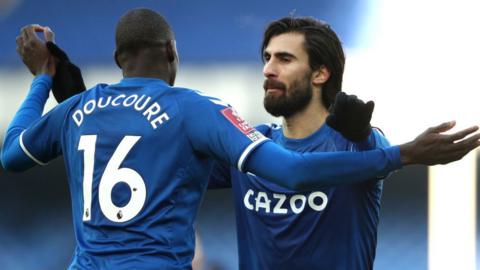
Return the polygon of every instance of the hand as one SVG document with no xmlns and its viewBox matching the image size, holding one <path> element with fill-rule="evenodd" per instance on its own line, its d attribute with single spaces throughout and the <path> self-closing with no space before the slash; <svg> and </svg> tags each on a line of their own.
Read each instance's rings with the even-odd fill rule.
<svg viewBox="0 0 480 270">
<path fill-rule="evenodd" d="M 53 77 L 55 74 L 55 63 L 53 58 L 48 51 L 44 42 L 37 36 L 36 32 L 43 32 L 46 41 L 54 41 L 54 35 L 50 28 L 37 25 L 29 25 L 22 28 L 20 34 L 16 39 L 17 47 L 16 49 L 21 57 L 23 62 L 34 76 L 38 76 L 36 75 L 46 74 Z"/>
<path fill-rule="evenodd" d="M 58 103 L 60 103 L 74 95 L 86 90 L 85 86 L 80 69 L 77 66 L 70 62 L 69 58 L 65 52 L 53 42 L 47 40 L 46 45 L 48 50 L 55 58 L 57 63 L 56 66 L 56 73 L 53 79 L 52 91 L 54 96 Z"/>
<path fill-rule="evenodd" d="M 374 107 L 374 103 L 372 100 L 365 103 L 354 95 L 348 95 L 343 92 L 339 92 L 336 96 L 334 104 L 331 106 L 329 114 L 326 120 L 328 125 L 342 134 L 347 140 L 354 142 L 361 142 L 366 140 L 371 133 L 371 127 L 370 122 Z"/>
<path fill-rule="evenodd" d="M 433 165 L 449 163 L 460 159 L 472 150 L 480 146 L 480 133 L 477 133 L 467 138 L 464 138 L 473 133 L 479 129 L 477 125 L 449 135 L 442 133 L 452 129 L 455 125 L 455 121 L 444 123 L 435 127 L 431 127 L 421 134 L 414 140 L 406 144 L 400 145 L 400 152 L 403 165 L 414 164 Z"/>
</svg>

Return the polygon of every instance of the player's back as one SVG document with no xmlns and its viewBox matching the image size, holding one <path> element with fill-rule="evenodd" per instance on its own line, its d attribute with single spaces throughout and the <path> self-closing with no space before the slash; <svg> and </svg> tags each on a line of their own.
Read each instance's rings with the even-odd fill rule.
<svg viewBox="0 0 480 270">
<path fill-rule="evenodd" d="M 77 246 L 71 269 L 183 269 L 188 267 L 193 256 L 194 234 L 192 225 L 205 185 L 211 161 L 195 152 L 183 130 L 183 118 L 178 98 L 183 95 L 190 95 L 192 91 L 184 89 L 173 89 L 163 81 L 154 79 L 131 78 L 114 85 L 100 85 L 68 101 L 71 105 L 67 113 L 62 141 L 62 148 L 67 168 L 72 199 L 73 215 Z"/>
<path fill-rule="evenodd" d="M 149 78 L 128 78 L 115 85 L 99 85 L 90 90 L 66 100 L 32 123 L 18 135 L 17 152 L 22 151 L 21 163 L 28 157 L 28 167 L 33 162 L 42 165 L 63 154 L 71 192 L 74 224 L 77 246 L 70 269 L 190 269 L 194 251 L 194 239 L 193 222 L 213 164 L 211 157 L 230 165 L 236 165 L 240 170 L 244 169 L 248 155 L 268 139 L 241 119 L 232 107 L 214 97 L 209 97 L 188 89 L 172 88 L 162 80 Z M 32 83 L 32 88 L 45 91 L 49 85 L 49 78 L 40 76 Z"/>
</svg>

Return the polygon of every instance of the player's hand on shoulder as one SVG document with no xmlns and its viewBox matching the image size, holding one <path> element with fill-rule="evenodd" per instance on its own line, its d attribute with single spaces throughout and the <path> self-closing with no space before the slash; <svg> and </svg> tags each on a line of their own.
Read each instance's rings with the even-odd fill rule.
<svg viewBox="0 0 480 270">
<path fill-rule="evenodd" d="M 54 34 L 49 27 L 43 26 L 36 24 L 32 24 L 26 26 L 21 29 L 19 36 L 17 36 L 16 41 L 17 46 L 16 49 L 24 63 L 34 76 L 45 74 L 49 75 L 53 77 L 55 74 L 55 62 L 52 56 L 49 52 L 46 46 L 45 41 L 54 41 Z M 40 39 L 37 35 L 37 33 L 43 33 L 44 41 Z"/>
<path fill-rule="evenodd" d="M 328 125 L 342 134 L 347 139 L 353 142 L 361 142 L 366 140 L 369 136 L 372 130 L 370 122 L 374 108 L 374 102 L 372 101 L 364 102 L 355 95 L 348 95 L 344 92 L 339 92 L 336 96 L 335 101 L 330 108 L 329 115 L 326 120 Z"/>
<path fill-rule="evenodd" d="M 474 133 L 478 130 L 478 126 L 473 126 L 462 130 L 452 134 L 443 134 L 455 126 L 455 121 L 446 122 L 434 127 L 429 128 L 414 140 L 406 144 L 400 145 L 400 152 L 403 165 L 414 164 L 435 165 L 440 164 L 444 164 L 459 160 L 472 150 L 480 146 L 480 133 Z"/>
<path fill-rule="evenodd" d="M 51 41 L 47 41 L 46 44 L 48 50 L 54 57 L 56 61 L 56 73 L 53 79 L 52 91 L 54 96 L 58 103 L 60 103 L 74 95 L 82 92 L 86 90 L 85 84 L 82 76 L 81 71 L 76 65 L 71 62 L 68 56 L 58 45 Z"/>
</svg>

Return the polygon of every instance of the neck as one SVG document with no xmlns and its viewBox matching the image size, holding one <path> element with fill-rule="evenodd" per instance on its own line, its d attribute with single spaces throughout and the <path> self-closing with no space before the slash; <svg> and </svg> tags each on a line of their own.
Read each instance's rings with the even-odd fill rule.
<svg viewBox="0 0 480 270">
<path fill-rule="evenodd" d="M 137 70 L 123 70 L 123 77 L 127 78 L 131 77 L 135 77 L 152 78 L 161 79 L 170 84 L 170 77 L 167 73 L 163 72 L 159 72 L 158 70 L 141 70 L 135 69 Z"/>
<path fill-rule="evenodd" d="M 172 66 L 162 60 L 152 61 L 152 59 L 148 59 L 149 55 L 146 55 L 141 55 L 137 57 L 126 60 L 122 62 L 122 69 L 123 77 L 127 78 L 130 77 L 135 77 L 154 78 L 163 80 L 169 84 L 173 85 L 173 81 L 172 74 L 176 74 L 172 70 Z"/>
<path fill-rule="evenodd" d="M 284 136 L 294 139 L 300 139 L 305 138 L 309 136 L 318 130 L 325 122 L 328 112 L 318 99 L 312 98 L 312 99 L 305 109 L 291 116 L 287 117 L 283 119 L 283 132 Z"/>
</svg>

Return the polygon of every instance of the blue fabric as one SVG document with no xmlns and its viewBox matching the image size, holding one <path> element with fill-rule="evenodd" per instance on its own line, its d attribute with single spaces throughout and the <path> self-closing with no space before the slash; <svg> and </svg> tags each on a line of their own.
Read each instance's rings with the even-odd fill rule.
<svg viewBox="0 0 480 270">
<path fill-rule="evenodd" d="M 243 174 L 232 168 L 225 173 L 226 166 L 217 163 L 211 177 L 211 187 L 227 187 L 231 185 L 233 189 L 236 213 L 238 250 L 240 270 L 252 270 L 269 269 L 284 270 L 297 269 L 301 270 L 312 269 L 346 270 L 351 269 L 372 269 L 375 255 L 376 238 L 383 181 L 370 175 L 370 180 L 362 173 L 357 174 L 357 181 L 349 176 L 349 173 L 363 166 L 368 162 L 378 162 L 370 157 L 358 163 L 345 164 L 329 153 L 333 159 L 331 163 L 325 164 L 316 173 L 324 177 L 328 175 L 339 175 L 335 181 L 328 181 L 332 186 L 318 186 L 301 192 L 286 188 L 276 184 L 268 178 L 262 178 L 252 174 Z M 290 150 L 294 150 L 300 153 L 347 151 L 355 152 L 377 148 L 389 147 L 388 141 L 375 130 L 366 142 L 354 144 L 346 140 L 336 131 L 325 125 L 309 137 L 302 139 L 289 139 L 284 136 L 281 127 L 274 125 L 263 125 L 256 128 L 278 144 Z M 284 180 L 294 182 L 303 177 L 300 168 L 290 168 L 291 172 L 286 172 L 278 156 L 270 156 L 275 162 L 263 161 L 284 175 Z M 262 148 L 268 147 L 266 143 L 253 153 L 248 163 L 259 161 L 253 159 Z M 383 171 L 379 175 L 386 175 L 384 171 L 371 167 L 372 173 Z M 399 152 L 387 152 L 388 160 Z M 361 153 L 366 154 L 372 151 Z"/>
<path fill-rule="evenodd" d="M 37 112 L 18 129 L 23 132 L 22 141 L 29 154 L 43 164 L 62 154 L 65 162 L 72 201 L 72 213 L 77 245 L 70 269 L 190 269 L 194 250 L 194 236 L 193 222 L 213 164 L 211 155 L 226 163 L 236 166 L 242 155 L 246 157 L 265 138 L 238 117 L 233 109 L 217 99 L 204 96 L 195 91 L 171 87 L 161 80 L 142 78 L 128 78 L 115 85 L 101 84 L 60 104 L 40 119 Z M 26 157 L 26 153 L 16 144 L 10 144 L 6 158 L 14 168 L 19 161 L 18 156 Z M 132 201 L 139 201 L 140 209 L 137 213 L 132 210 Z M 92 177 L 92 187 L 86 185 L 88 177 Z M 11 126 L 17 126 L 20 118 L 16 117 Z M 86 202 L 86 194 L 91 194 L 91 203 Z M 145 199 L 141 201 L 143 188 L 145 192 Z M 92 163 L 92 171 L 85 170 Z M 27 104 L 33 97 L 27 96 Z M 113 186 L 102 188 L 113 182 Z M 13 141 L 19 141 L 17 134 Z M 141 179 L 136 183 L 131 179 Z M 35 163 L 31 159 L 29 165 Z"/>
<path fill-rule="evenodd" d="M 37 22 L 49 26 L 58 34 L 55 38 L 57 43 L 68 52 L 73 62 L 81 66 L 104 65 L 112 65 L 112 48 L 116 48 L 113 36 L 113 30 L 119 19 L 126 11 L 140 6 L 150 8 L 159 12 L 166 18 L 175 31 L 178 50 L 181 54 L 182 63 L 206 64 L 211 63 L 226 65 L 233 63 L 258 63 L 260 57 L 258 48 L 266 26 L 272 21 L 293 13 L 297 16 L 312 16 L 327 21 L 341 38 L 344 48 L 354 48 L 357 44 L 362 45 L 365 38 L 358 29 L 362 29 L 370 13 L 370 3 L 363 1 L 340 0 L 332 1 L 292 1 L 286 0 L 242 1 L 237 2 L 218 0 L 200 1 L 194 0 L 138 1 L 117 1 L 113 6 L 111 0 L 96 0 L 94 9 L 90 2 L 49 0 L 37 1 L 9 1 L 2 5 L 0 12 L 0 27 L 2 34 L 0 38 L 0 65 L 4 68 L 21 64 L 15 52 L 15 39 L 21 26 Z M 62 16 L 52 16 L 50 7 L 55 7 L 54 11 Z M 102 19 L 86 19 L 83 14 L 88 14 L 92 18 Z M 208 29 L 209 37 L 205 39 L 205 29 Z M 89 37 L 90 42 L 84 40 L 85 35 Z"/>
<path fill-rule="evenodd" d="M 41 75 L 34 78 L 29 92 L 25 100 L 20 107 L 7 129 L 3 144 L 1 156 L 1 162 L 3 167 L 11 171 L 21 171 L 36 165 L 33 161 L 20 150 L 19 136 L 29 125 L 41 117 L 45 103 L 48 98 L 53 79 L 47 75 Z"/>
<path fill-rule="evenodd" d="M 72 213 L 77 245 L 70 269 L 190 269 L 194 248 L 193 222 L 213 164 L 213 157 L 226 164 L 258 174 L 287 187 L 304 188 L 335 183 L 338 176 L 345 177 L 345 182 L 357 181 L 352 175 L 370 177 L 400 167 L 398 147 L 356 154 L 350 153 L 334 153 L 298 154 L 281 149 L 240 118 L 233 108 L 219 100 L 188 89 L 171 87 L 161 80 L 145 78 L 128 78 L 115 85 L 100 84 L 90 90 L 68 99 L 40 118 L 49 89 L 48 78 L 37 78 L 32 85 L 31 92 L 11 124 L 2 161 L 7 168 L 29 168 L 35 161 L 24 164 L 27 155 L 41 165 L 63 154 L 72 200 Z M 331 172 L 329 166 L 347 165 L 353 162 L 360 162 L 351 169 Z M 296 168 L 298 175 L 292 174 L 292 168 Z"/>
<path fill-rule="evenodd" d="M 267 142 L 262 145 L 255 151 L 251 155 L 247 162 L 246 167 L 248 171 L 254 174 L 263 175 L 272 182 L 294 190 L 311 189 L 333 185 L 338 185 L 356 183 L 361 182 L 367 179 L 385 175 L 394 170 L 401 168 L 399 146 L 390 147 L 357 153 L 349 152 L 345 149 L 338 152 L 318 153 L 297 153 L 280 148 L 273 142 Z M 284 146 L 288 149 L 287 145 Z"/>
</svg>

